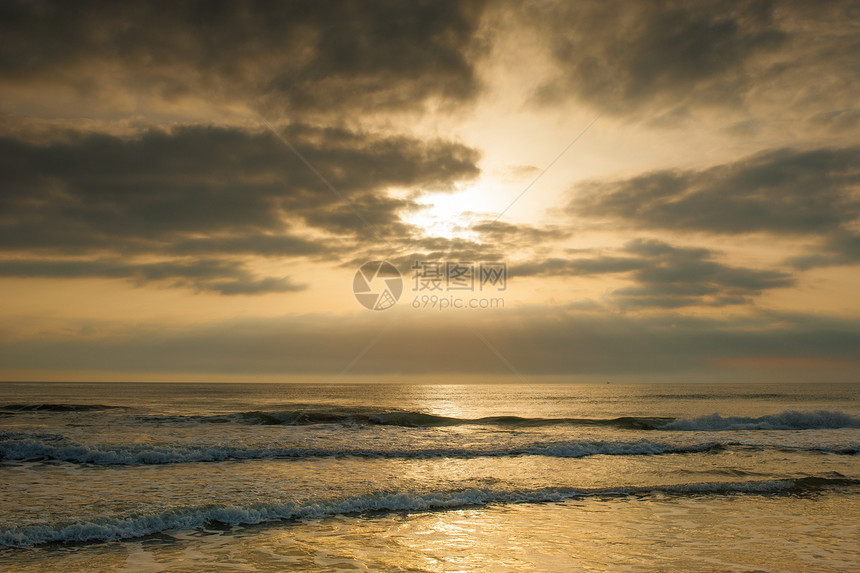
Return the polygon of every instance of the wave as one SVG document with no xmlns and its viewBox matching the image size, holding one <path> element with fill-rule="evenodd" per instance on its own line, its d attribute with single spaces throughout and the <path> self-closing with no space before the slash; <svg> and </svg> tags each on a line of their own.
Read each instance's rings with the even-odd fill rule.
<svg viewBox="0 0 860 573">
<path fill-rule="evenodd" d="M 282 501 L 244 505 L 220 505 L 180 508 L 140 515 L 96 517 L 77 522 L 31 525 L 0 530 L 0 547 L 22 547 L 50 543 L 102 541 L 135 538 L 172 530 L 199 529 L 213 524 L 246 525 L 289 520 L 311 519 L 337 515 L 412 511 L 413 512 L 487 506 L 493 504 L 540 503 L 558 502 L 578 498 L 641 497 L 656 493 L 675 496 L 730 495 L 742 494 L 777 495 L 804 494 L 823 490 L 859 486 L 860 480 L 811 476 L 797 479 L 727 482 L 714 482 L 636 487 L 595 488 L 589 489 L 549 487 L 527 490 L 478 488 L 424 492 L 383 492 L 340 498 L 302 502 Z"/>
<path fill-rule="evenodd" d="M 798 430 L 823 429 L 860 428 L 860 417 L 837 411 L 823 411 L 805 412 L 790 410 L 782 413 L 757 417 L 741 417 L 737 416 L 723 417 L 717 413 L 707 416 L 696 418 L 691 420 L 683 419 L 675 420 L 659 426 L 659 430 L 694 431 L 753 430 Z"/>
<path fill-rule="evenodd" d="M 609 418 L 584 418 L 562 417 L 558 418 L 524 417 L 513 415 L 491 416 L 476 418 L 457 418 L 412 411 L 374 411 L 334 406 L 326 409 L 314 409 L 310 406 L 274 411 L 250 411 L 205 415 L 160 414 L 133 416 L 135 421 L 143 423 L 195 423 L 300 426 L 326 424 L 336 424 L 358 426 L 390 426 L 428 428 L 471 425 L 516 428 L 560 426 L 585 427 L 611 427 L 628 430 L 695 431 L 758 430 L 795 430 L 860 428 L 860 417 L 838 411 L 804 411 L 788 410 L 780 413 L 757 417 L 723 416 L 718 413 L 691 419 L 657 416 L 624 416 Z M 26 412 L 93 412 L 129 409 L 125 406 L 97 404 L 36 403 L 32 404 L 8 404 L 0 406 L 0 416 Z"/>
<path fill-rule="evenodd" d="M 723 417 L 718 413 L 690 420 L 659 416 L 626 416 L 610 418 L 554 418 L 524 417 L 511 415 L 474 418 L 449 417 L 411 411 L 396 411 L 376 412 L 336 407 L 324 410 L 296 409 L 273 411 L 252 411 L 207 415 L 144 415 L 134 417 L 137 421 L 145 423 L 196 423 L 266 425 L 296 425 L 339 424 L 365 426 L 392 426 L 425 428 L 472 425 L 512 428 L 562 426 L 587 427 L 612 427 L 620 429 L 635 430 L 710 431 L 717 430 L 793 430 L 847 428 L 860 428 L 860 417 L 837 411 L 824 411 L 808 412 L 790 411 L 759 417 Z"/>
<path fill-rule="evenodd" d="M 23 440 L 36 440 L 59 441 L 68 440 L 64 435 L 56 433 L 44 433 L 40 432 L 36 433 L 30 432 L 8 431 L 0 431 L 0 445 L 10 441 Z"/>
<path fill-rule="evenodd" d="M 0 439 L 0 460 L 17 461 L 54 461 L 98 465 L 148 465 L 236 460 L 350 457 L 396 459 L 452 458 L 467 459 L 490 457 L 539 456 L 562 458 L 578 458 L 599 455 L 625 456 L 700 453 L 724 449 L 727 445 L 719 443 L 703 443 L 688 445 L 667 444 L 644 440 L 634 441 L 571 441 L 537 442 L 521 446 L 482 448 L 447 447 L 435 448 L 385 449 L 358 448 L 352 449 L 336 449 L 289 447 L 276 447 L 262 448 L 201 445 L 102 444 L 84 445 L 65 440 L 20 438 Z"/>
<path fill-rule="evenodd" d="M 54 403 L 38 403 L 36 404 L 12 404 L 0 405 L 0 410 L 8 412 L 32 412 L 37 411 L 60 412 L 77 412 L 100 411 L 116 409 L 126 409 L 122 406 L 115 406 L 99 404 L 76 404 Z"/>
<path fill-rule="evenodd" d="M 497 457 L 539 456 L 557 458 L 580 458 L 599 455 L 620 456 L 637 456 L 717 452 L 732 448 L 752 450 L 773 449 L 789 452 L 810 452 L 833 455 L 856 455 L 860 449 L 856 446 L 830 448 L 818 446 L 787 446 L 782 444 L 750 443 L 731 441 L 712 441 L 687 444 L 676 444 L 647 440 L 625 441 L 540 441 L 517 445 L 494 447 L 477 447 L 375 448 L 250 447 L 242 445 L 181 444 L 169 445 L 139 444 L 82 444 L 71 441 L 59 434 L 36 434 L 0 432 L 0 461 L 35 462 L 49 461 L 101 466 L 124 465 L 151 465 L 239 460 L 292 459 L 343 457 L 390 459 L 425 459 L 438 458 L 471 459 Z"/>
<path fill-rule="evenodd" d="M 369 425 L 412 427 L 439 427 L 468 425 L 514 427 L 532 427 L 565 425 L 578 426 L 612 426 L 628 429 L 655 429 L 664 424 L 674 421 L 672 417 L 621 417 L 605 419 L 567 418 L 532 418 L 509 415 L 505 416 L 492 416 L 472 419 L 441 416 L 419 412 L 401 411 L 371 412 L 345 409 L 315 410 L 294 409 L 281 411 L 251 411 L 211 415 L 160 415 L 136 416 L 137 420 L 143 422 L 176 423 L 192 422 L 201 423 L 234 423 L 256 425 L 305 425 L 328 424 Z"/>
</svg>

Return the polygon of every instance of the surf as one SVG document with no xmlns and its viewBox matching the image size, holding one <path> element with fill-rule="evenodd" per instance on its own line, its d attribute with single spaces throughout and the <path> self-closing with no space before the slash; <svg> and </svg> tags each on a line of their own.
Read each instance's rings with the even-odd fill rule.
<svg viewBox="0 0 860 573">
<path fill-rule="evenodd" d="M 70 522 L 36 524 L 0 530 L 0 545 L 9 548 L 58 543 L 93 542 L 136 538 L 174 530 L 194 530 L 215 524 L 242 525 L 324 518 L 337 515 L 355 515 L 400 512 L 416 512 L 490 506 L 495 504 L 551 503 L 584 498 L 625 498 L 638 499 L 652 495 L 674 496 L 731 495 L 804 495 L 831 489 L 858 488 L 860 480 L 814 476 L 800 478 L 753 481 L 713 482 L 626 487 L 580 488 L 545 487 L 532 489 L 476 488 L 414 492 L 406 491 L 396 492 L 384 491 L 338 498 L 314 499 L 304 501 L 278 500 L 240 505 L 213 505 L 189 507 L 157 508 L 131 515 L 103 515 Z"/>
</svg>

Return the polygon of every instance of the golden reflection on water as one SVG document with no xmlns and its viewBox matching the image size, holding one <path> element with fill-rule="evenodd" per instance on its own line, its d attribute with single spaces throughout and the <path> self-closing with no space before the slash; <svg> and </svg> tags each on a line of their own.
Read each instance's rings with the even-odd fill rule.
<svg viewBox="0 0 860 573">
<path fill-rule="evenodd" d="M 462 390 L 456 386 L 441 386 L 417 385 L 409 390 L 414 393 L 411 397 L 409 409 L 434 415 L 455 418 L 465 418 L 470 417 L 471 413 L 464 405 L 464 397 L 458 395 Z"/>
<path fill-rule="evenodd" d="M 860 499 L 855 496 L 770 498 L 757 496 L 724 496 L 703 503 L 701 499 L 654 496 L 648 499 L 582 499 L 559 503 L 514 505 L 444 511 L 357 516 L 338 516 L 324 519 L 188 532 L 173 531 L 138 541 L 63 547 L 45 547 L 18 553 L 16 561 L 3 571 L 147 571 L 193 572 L 217 568 L 232 571 L 353 571 L 466 572 L 509 571 L 596 572 L 611 571 L 796 571 L 841 572 L 854 570 L 860 556 L 856 519 L 860 512 Z"/>
</svg>

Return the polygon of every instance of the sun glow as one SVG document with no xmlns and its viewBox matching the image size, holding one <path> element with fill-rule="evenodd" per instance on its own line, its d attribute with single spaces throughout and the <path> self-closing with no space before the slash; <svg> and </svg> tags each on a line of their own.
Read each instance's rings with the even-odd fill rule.
<svg viewBox="0 0 860 573">
<path fill-rule="evenodd" d="M 406 223 L 418 226 L 422 229 L 424 236 L 452 239 L 476 239 L 478 234 L 470 228 L 477 222 L 495 218 L 498 214 L 497 181 L 481 180 L 451 193 L 441 192 L 427 194 L 417 201 L 421 208 L 404 215 L 403 219 Z"/>
</svg>

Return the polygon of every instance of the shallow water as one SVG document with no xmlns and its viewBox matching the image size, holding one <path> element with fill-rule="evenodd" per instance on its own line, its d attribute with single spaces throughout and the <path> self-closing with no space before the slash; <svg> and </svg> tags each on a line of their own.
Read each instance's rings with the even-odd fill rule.
<svg viewBox="0 0 860 573">
<path fill-rule="evenodd" d="M 8 571 L 199 570 L 220 563 L 226 570 L 603 571 L 851 571 L 860 566 L 860 385 L 522 385 L 356 386 L 156 384 L 6 384 L 0 390 L 0 563 Z"/>
</svg>

